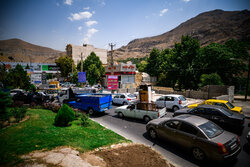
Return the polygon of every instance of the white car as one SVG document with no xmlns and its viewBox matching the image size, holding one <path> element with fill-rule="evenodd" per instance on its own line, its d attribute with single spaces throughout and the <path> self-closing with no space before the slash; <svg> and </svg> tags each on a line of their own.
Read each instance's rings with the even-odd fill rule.
<svg viewBox="0 0 250 167">
<path fill-rule="evenodd" d="M 167 109 L 172 109 L 174 111 L 178 110 L 182 108 L 184 108 L 188 106 L 188 103 L 185 97 L 181 95 L 171 94 L 167 95 L 165 95 L 156 100 L 156 102 L 155 102 L 157 106 L 158 107 L 160 108 L 167 107 Z"/>
<path fill-rule="evenodd" d="M 119 94 L 115 95 L 112 99 L 112 103 L 115 104 L 123 105 L 127 105 L 136 100 L 136 96 L 132 94 L 127 94 L 123 93 L 125 94 Z"/>
<path fill-rule="evenodd" d="M 19 92 L 25 93 L 23 92 L 26 92 L 22 89 L 14 89 L 10 91 L 10 96 L 12 96 L 12 97 Z"/>
</svg>

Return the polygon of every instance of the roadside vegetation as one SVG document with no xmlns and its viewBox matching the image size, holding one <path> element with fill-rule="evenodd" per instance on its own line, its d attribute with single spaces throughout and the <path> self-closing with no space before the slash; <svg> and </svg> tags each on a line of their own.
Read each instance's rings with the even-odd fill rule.
<svg viewBox="0 0 250 167">
<path fill-rule="evenodd" d="M 142 59 L 144 58 L 137 59 L 131 58 L 124 60 L 118 60 L 121 62 L 125 62 L 130 61 L 136 64 L 138 70 L 147 73 L 151 76 L 156 76 L 158 81 L 157 85 L 162 86 L 171 87 L 178 90 L 185 89 L 191 89 L 196 90 L 203 86 L 208 84 L 219 85 L 235 85 L 236 89 L 239 91 L 245 90 L 246 82 L 246 78 L 241 75 L 249 69 L 247 67 L 250 56 L 246 50 L 250 50 L 250 43 L 245 41 L 237 41 L 233 39 L 227 41 L 223 44 L 212 43 L 204 47 L 201 47 L 199 41 L 189 36 L 182 36 L 181 43 L 176 43 L 172 49 L 166 48 L 168 49 L 161 50 L 153 48 L 148 58 Z M 250 85 L 248 93 L 250 96 Z"/>
<path fill-rule="evenodd" d="M 35 150 L 40 150 L 44 149 L 49 150 L 59 146 L 70 146 L 76 148 L 82 152 L 95 149 L 96 148 L 113 144 L 125 142 L 128 142 L 128 140 L 92 121 L 85 115 L 81 116 L 82 114 L 77 113 L 75 120 L 69 123 L 68 126 L 64 127 L 55 126 L 54 123 L 56 113 L 49 110 L 41 109 L 28 109 L 27 113 L 30 117 L 29 120 L 0 130 L 0 165 L 6 166 L 7 165 L 12 166 L 17 163 L 21 161 L 17 156 L 28 153 Z"/>
</svg>

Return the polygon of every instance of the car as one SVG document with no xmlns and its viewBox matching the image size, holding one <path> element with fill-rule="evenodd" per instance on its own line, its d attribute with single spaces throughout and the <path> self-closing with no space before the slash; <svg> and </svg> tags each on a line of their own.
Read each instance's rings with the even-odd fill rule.
<svg viewBox="0 0 250 167">
<path fill-rule="evenodd" d="M 12 96 L 12 97 L 16 94 L 20 92 L 23 93 L 24 93 L 26 92 L 22 89 L 14 89 L 10 91 L 10 96 Z"/>
<path fill-rule="evenodd" d="M 209 99 L 203 102 L 204 103 L 196 104 L 188 105 L 188 108 L 194 108 L 198 106 L 199 105 L 207 104 L 210 105 L 215 105 L 222 106 L 234 112 L 238 112 L 238 113 L 242 114 L 242 108 L 240 107 L 235 106 L 231 103 L 229 101 L 223 100 L 211 99 Z"/>
<path fill-rule="evenodd" d="M 164 140 L 174 143 L 191 152 L 194 158 L 199 161 L 203 161 L 206 159 L 212 160 L 218 162 L 223 162 L 235 159 L 241 150 L 240 141 L 238 136 L 234 134 L 224 130 L 213 122 L 201 117 L 196 116 L 192 115 L 182 115 L 173 118 L 167 117 L 151 120 L 146 126 L 147 133 L 154 141 L 158 138 Z"/>
<path fill-rule="evenodd" d="M 166 95 L 162 96 L 155 101 L 156 105 L 160 108 L 167 107 L 167 109 L 172 109 L 174 111 L 187 107 L 188 105 L 186 98 L 184 96 L 175 94 L 168 94 L 170 95 Z"/>
<path fill-rule="evenodd" d="M 137 97 L 132 94 L 127 94 L 123 93 L 121 94 L 117 94 L 113 97 L 112 102 L 112 104 L 127 105 L 132 103 L 130 102 L 133 102 L 137 100 L 136 98 Z"/>
<path fill-rule="evenodd" d="M 198 107 L 190 109 L 190 108 L 181 109 L 174 112 L 173 116 L 175 117 L 176 116 L 186 114 L 190 114 L 202 117 L 210 120 L 221 126 L 226 129 L 228 129 L 232 128 L 237 129 L 242 128 L 244 124 L 245 118 L 244 114 L 241 114 L 233 112 L 221 106 L 211 105 L 199 105 Z"/>
</svg>

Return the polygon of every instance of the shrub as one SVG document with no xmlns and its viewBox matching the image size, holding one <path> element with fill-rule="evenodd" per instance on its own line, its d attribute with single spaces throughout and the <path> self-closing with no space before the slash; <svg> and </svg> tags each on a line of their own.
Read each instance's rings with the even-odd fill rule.
<svg viewBox="0 0 250 167">
<path fill-rule="evenodd" d="M 75 118 L 75 114 L 74 112 L 68 105 L 64 104 L 63 105 L 58 112 L 55 118 L 54 124 L 55 126 L 59 126 L 64 127 L 69 125 L 69 122 L 73 121 Z"/>
<path fill-rule="evenodd" d="M 12 106 L 15 107 L 23 107 L 24 103 L 23 101 L 13 101 Z"/>
<path fill-rule="evenodd" d="M 59 109 L 61 108 L 60 104 L 58 104 L 49 102 L 47 103 L 43 103 L 43 108 L 46 109 L 52 110 L 53 112 L 58 113 Z"/>
<path fill-rule="evenodd" d="M 6 108 L 10 106 L 12 101 L 10 95 L 9 97 L 9 93 L 4 92 L 0 91 L 0 114 L 5 114 L 6 112 Z"/>
<path fill-rule="evenodd" d="M 81 126 L 88 126 L 89 124 L 89 115 L 87 114 L 82 114 L 81 119 Z"/>
<path fill-rule="evenodd" d="M 21 121 L 24 117 L 27 111 L 28 110 L 24 107 L 14 107 L 16 108 L 11 108 L 9 112 L 9 117 L 11 117 L 12 116 L 16 118 L 16 122 L 17 122 Z"/>
</svg>

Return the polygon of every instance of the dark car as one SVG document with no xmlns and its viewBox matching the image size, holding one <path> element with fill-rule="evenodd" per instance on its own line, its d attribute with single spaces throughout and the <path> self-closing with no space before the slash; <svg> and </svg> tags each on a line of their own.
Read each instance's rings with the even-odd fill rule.
<svg viewBox="0 0 250 167">
<path fill-rule="evenodd" d="M 229 128 L 238 129 L 242 129 L 242 128 L 244 124 L 245 116 L 242 114 L 236 113 L 229 110 L 221 106 L 209 105 L 201 105 L 197 107 L 192 109 L 187 108 L 178 110 L 174 112 L 174 117 L 179 115 L 186 114 L 190 114 L 202 117 L 210 120 L 214 122 L 224 128 L 229 130 Z"/>
<path fill-rule="evenodd" d="M 166 140 L 170 142 L 175 143 L 191 152 L 193 156 L 196 160 L 202 161 L 206 159 L 210 159 L 219 162 L 227 162 L 224 160 L 231 160 L 235 159 L 241 150 L 240 141 L 237 135 L 224 130 L 214 123 L 204 118 L 192 115 L 182 115 L 172 118 L 162 118 L 153 120 L 148 123 L 146 127 L 148 133 L 150 137 L 154 139 L 158 138 Z"/>
</svg>

